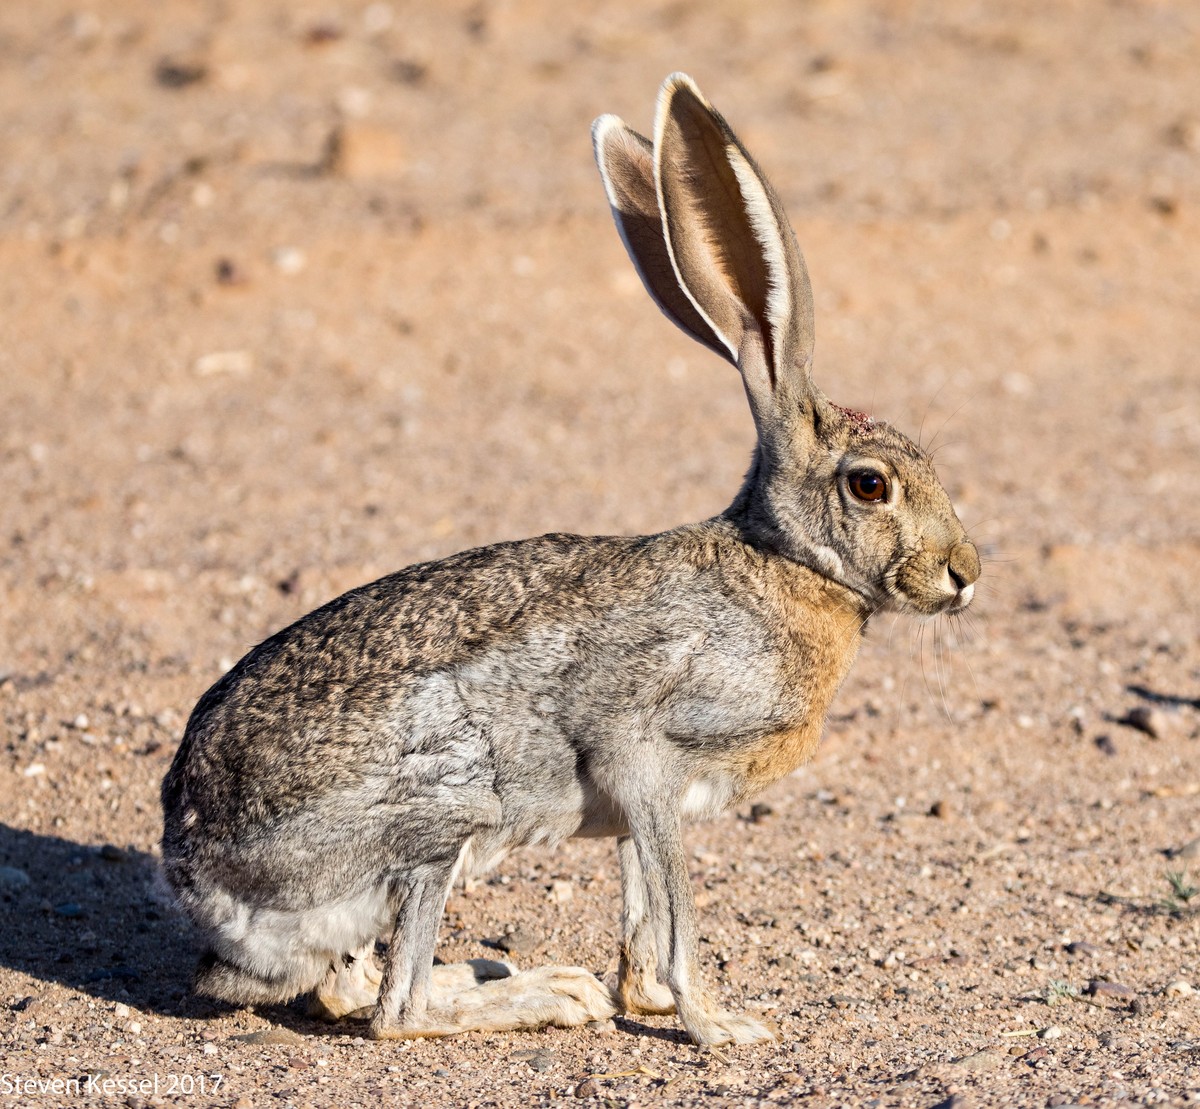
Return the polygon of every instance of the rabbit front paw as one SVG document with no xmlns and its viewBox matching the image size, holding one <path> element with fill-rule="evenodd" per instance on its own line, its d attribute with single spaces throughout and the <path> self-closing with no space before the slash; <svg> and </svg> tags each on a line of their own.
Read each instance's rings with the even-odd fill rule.
<svg viewBox="0 0 1200 1109">
<path fill-rule="evenodd" d="M 633 1015 L 670 1015 L 676 1012 L 675 1000 L 669 988 L 652 975 L 639 975 L 630 973 L 620 976 L 617 987 L 617 993 L 625 1013 Z"/>
</svg>

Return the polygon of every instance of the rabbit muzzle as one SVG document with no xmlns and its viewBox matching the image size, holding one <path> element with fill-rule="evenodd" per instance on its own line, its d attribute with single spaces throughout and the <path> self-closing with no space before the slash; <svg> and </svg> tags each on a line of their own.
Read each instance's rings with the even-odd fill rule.
<svg viewBox="0 0 1200 1109">
<path fill-rule="evenodd" d="M 946 569 L 947 575 L 955 592 L 944 610 L 948 613 L 960 612 L 966 609 L 973 599 L 974 585 L 980 575 L 981 569 L 978 551 L 974 544 L 968 540 L 960 542 L 951 550 Z"/>
<path fill-rule="evenodd" d="M 887 588 L 891 603 L 886 607 L 924 616 L 951 614 L 965 610 L 973 600 L 974 584 L 980 574 L 980 563 L 977 550 L 970 540 L 962 538 L 948 547 L 928 543 L 911 554 L 901 562 L 894 575 L 889 577 Z"/>
</svg>

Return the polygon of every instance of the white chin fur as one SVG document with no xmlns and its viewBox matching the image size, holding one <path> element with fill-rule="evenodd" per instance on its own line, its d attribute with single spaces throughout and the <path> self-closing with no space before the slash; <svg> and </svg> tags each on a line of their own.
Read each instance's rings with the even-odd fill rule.
<svg viewBox="0 0 1200 1109">
<path fill-rule="evenodd" d="M 952 604 L 948 607 L 947 611 L 952 613 L 961 611 L 968 607 L 973 598 L 974 590 L 974 583 L 967 585 L 957 593 Z"/>
</svg>

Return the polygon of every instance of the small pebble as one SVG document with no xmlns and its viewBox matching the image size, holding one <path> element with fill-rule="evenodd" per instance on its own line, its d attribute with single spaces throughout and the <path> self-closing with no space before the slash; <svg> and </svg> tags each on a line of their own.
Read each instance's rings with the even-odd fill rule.
<svg viewBox="0 0 1200 1109">
<path fill-rule="evenodd" d="M 324 158 L 324 168 L 332 174 L 351 179 L 373 179 L 393 177 L 403 172 L 409 161 L 403 139 L 394 129 L 346 119 L 328 135 Z"/>
<path fill-rule="evenodd" d="M 1136 991 L 1129 986 L 1116 982 L 1101 980 L 1091 980 L 1086 988 L 1085 993 L 1096 997 L 1113 997 L 1124 998 L 1136 996 Z"/>
<path fill-rule="evenodd" d="M 30 885 L 31 880 L 27 872 L 19 868 L 8 866 L 0 866 L 0 890 L 12 891 L 25 888 Z"/>
<path fill-rule="evenodd" d="M 1085 941 L 1074 941 L 1066 945 L 1065 949 L 1068 954 L 1079 957 L 1096 958 L 1101 954 L 1101 949 L 1094 945 Z"/>
<path fill-rule="evenodd" d="M 1055 1025 L 1051 1025 L 1039 1031 L 1038 1036 L 1044 1040 L 1053 1040 L 1063 1037 L 1063 1029 L 1059 1026 Z"/>
<path fill-rule="evenodd" d="M 214 270 L 217 283 L 223 286 L 232 287 L 245 284 L 249 278 L 235 260 L 223 256 L 216 262 Z"/>
<path fill-rule="evenodd" d="M 516 955 L 526 955 L 535 951 L 540 944 L 540 940 L 534 935 L 523 929 L 517 928 L 511 933 L 501 936 L 497 941 L 497 946 L 505 952 Z"/>
<path fill-rule="evenodd" d="M 203 1046 L 203 1054 L 208 1055 L 216 1055 L 218 1050 L 216 1045 L 212 1043 L 205 1043 Z"/>
<path fill-rule="evenodd" d="M 113 862 L 122 862 L 127 860 L 128 856 L 125 851 L 113 844 L 105 844 L 100 848 L 99 853 L 100 858 L 106 861 Z"/>
<path fill-rule="evenodd" d="M 600 1092 L 600 1087 L 598 1082 L 592 1078 L 588 1078 L 576 1085 L 575 1090 L 575 1097 L 582 1099 L 590 1098 L 599 1096 Z"/>
<path fill-rule="evenodd" d="M 596 1034 L 607 1034 L 616 1032 L 616 1023 L 611 1019 L 605 1020 L 597 1020 L 589 1021 L 586 1025 L 587 1030 Z"/>
<path fill-rule="evenodd" d="M 1165 989 L 1165 994 L 1169 997 L 1187 997 L 1192 996 L 1195 992 L 1194 988 L 1190 983 L 1185 980 L 1180 979 L 1169 984 Z"/>
<path fill-rule="evenodd" d="M 276 250 L 273 255 L 273 261 L 276 268 L 285 275 L 292 276 L 302 271 L 305 267 L 307 259 L 303 251 L 294 247 L 283 247 Z"/>
<path fill-rule="evenodd" d="M 951 818 L 953 814 L 950 804 L 944 800 L 939 799 L 932 804 L 929 810 L 929 815 L 938 819 L 947 820 Z"/>
<path fill-rule="evenodd" d="M 556 904 L 564 904 L 572 900 L 574 896 L 574 887 L 572 882 L 564 880 L 554 880 L 551 884 L 549 894 L 549 899 Z"/>
<path fill-rule="evenodd" d="M 123 1019 L 129 1017 L 131 1014 L 131 1010 L 129 1006 L 123 1003 L 117 1003 L 114 1007 L 113 1014 L 118 1019 Z"/>
<path fill-rule="evenodd" d="M 1170 853 L 1172 858 L 1193 859 L 1200 858 L 1200 837 L 1190 841 L 1181 846 Z"/>
<path fill-rule="evenodd" d="M 202 61 L 192 58 L 181 58 L 163 57 L 155 67 L 155 79 L 161 87 L 172 89 L 181 89 L 204 81 L 208 75 L 208 68 Z"/>
<path fill-rule="evenodd" d="M 1161 738 L 1165 735 L 1167 728 L 1167 720 L 1165 715 L 1161 710 L 1148 706 L 1136 706 L 1128 711 L 1118 722 L 1142 732 L 1155 739 Z"/>
<path fill-rule="evenodd" d="M 61 917 L 72 919 L 82 917 L 84 913 L 82 906 L 74 902 L 66 902 L 55 905 L 53 910 L 55 914 Z"/>
<path fill-rule="evenodd" d="M 955 1060 L 955 1065 L 969 1072 L 976 1072 L 990 1070 L 1000 1063 L 1003 1057 L 1000 1053 L 986 1049 Z"/>
<path fill-rule="evenodd" d="M 1114 756 L 1118 753 L 1116 746 L 1108 734 L 1097 735 L 1094 741 L 1096 748 L 1102 753 L 1109 756 Z"/>
<path fill-rule="evenodd" d="M 774 814 L 774 810 L 770 805 L 763 803 L 756 803 L 751 806 L 749 817 L 752 823 L 760 823 L 766 820 Z"/>
</svg>

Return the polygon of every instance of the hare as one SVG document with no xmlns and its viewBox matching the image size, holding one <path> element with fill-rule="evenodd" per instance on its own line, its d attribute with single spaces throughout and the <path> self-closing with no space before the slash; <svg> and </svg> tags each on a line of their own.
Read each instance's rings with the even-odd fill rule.
<svg viewBox="0 0 1200 1109">
<path fill-rule="evenodd" d="M 257 646 L 199 700 L 163 787 L 165 875 L 209 945 L 195 977 L 197 991 L 240 1004 L 279 1002 L 314 991 L 316 1008 L 333 1018 L 370 1005 L 373 1037 L 400 1038 L 584 1023 L 615 1013 L 675 1014 L 697 1044 L 754 1043 L 775 1034 L 762 1022 L 718 1008 L 699 969 L 697 918 L 682 839 L 683 824 L 722 813 L 792 771 L 814 752 L 830 702 L 852 663 L 866 621 L 883 610 L 935 615 L 965 609 L 980 572 L 979 558 L 923 450 L 887 424 L 830 403 L 812 382 L 813 301 L 805 266 L 776 193 L 730 129 L 687 76 L 676 73 L 661 88 L 652 143 L 610 115 L 592 127 L 596 157 L 618 230 L 649 293 L 670 320 L 739 369 L 758 435 L 750 469 L 730 508 L 711 520 L 644 537 L 546 536 L 469 551 L 408 569 L 346 593 Z M 523 971 L 488 961 L 434 967 L 439 920 L 455 877 L 477 874 L 514 848 L 599 836 L 616 836 L 624 901 L 616 993 L 582 968 L 552 967 Z M 389 936 L 382 976 L 371 961 L 376 940 Z"/>
</svg>

